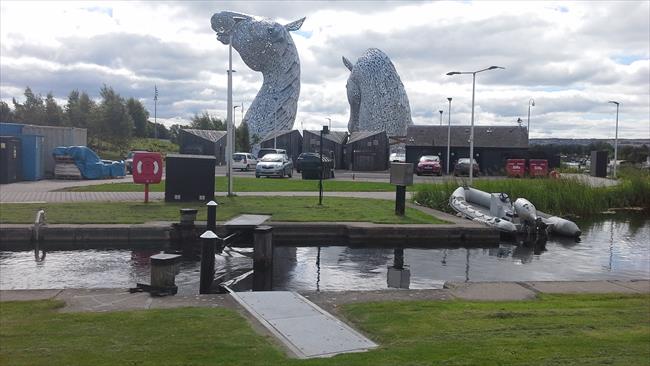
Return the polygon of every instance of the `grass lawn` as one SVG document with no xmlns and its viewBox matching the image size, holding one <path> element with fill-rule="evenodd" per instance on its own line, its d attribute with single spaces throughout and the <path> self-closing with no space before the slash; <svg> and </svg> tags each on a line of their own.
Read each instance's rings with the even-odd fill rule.
<svg viewBox="0 0 650 366">
<path fill-rule="evenodd" d="M 104 313 L 56 313 L 62 303 L 56 301 L 0 302 L 0 364 L 5 365 L 330 365 L 636 365 L 647 365 L 650 358 L 650 297 L 646 295 L 543 295 L 538 300 L 513 302 L 425 301 L 363 303 L 343 306 L 343 314 L 371 338 L 380 344 L 380 348 L 369 352 L 342 355 L 326 359 L 300 360 L 289 359 L 267 339 L 254 333 L 248 323 L 234 311 L 217 308 L 192 308 Z"/>
<path fill-rule="evenodd" d="M 234 192 L 275 192 L 298 191 L 302 192 L 307 191 L 318 192 L 318 180 L 305 180 L 265 178 L 233 177 Z M 323 180 L 324 191 L 353 192 L 366 192 L 395 191 L 395 186 L 388 183 L 382 182 L 344 181 L 329 180 Z M 64 191 L 91 192 L 139 192 L 144 191 L 143 185 L 131 183 L 108 183 L 110 184 L 93 185 L 89 186 L 65 188 Z M 221 176 L 216 178 L 215 186 L 217 191 L 223 192 L 227 191 L 227 181 L 226 177 Z M 164 180 L 163 183 L 150 185 L 150 191 L 155 192 L 165 192 Z"/>
<path fill-rule="evenodd" d="M 272 215 L 272 221 L 295 221 L 299 222 L 320 221 L 354 221 L 380 223 L 411 224 L 438 224 L 444 222 L 415 209 L 407 208 L 404 218 L 394 215 L 394 202 L 386 200 L 334 197 L 324 197 L 323 206 L 318 206 L 318 197 L 236 197 L 232 198 L 220 197 L 216 200 L 219 204 L 217 214 L 218 220 L 226 220 L 243 213 Z M 208 218 L 205 205 L 201 203 L 172 203 L 154 202 L 150 204 L 121 202 L 85 202 L 79 203 L 11 204 L 0 204 L 0 223 L 32 223 L 37 209 L 45 208 L 48 223 L 84 224 L 95 223 L 109 224 L 114 223 L 132 224 L 153 221 L 179 221 L 179 208 L 199 208 L 197 220 L 204 221 Z"/>
</svg>

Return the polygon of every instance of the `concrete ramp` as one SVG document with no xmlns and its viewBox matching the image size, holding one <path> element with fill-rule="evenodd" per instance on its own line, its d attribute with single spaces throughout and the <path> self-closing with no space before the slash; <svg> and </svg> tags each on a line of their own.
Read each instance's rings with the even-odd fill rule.
<svg viewBox="0 0 650 366">
<path fill-rule="evenodd" d="M 243 292 L 231 293 L 233 297 L 281 341 L 299 358 L 306 358 L 329 357 L 342 353 L 361 352 L 377 347 L 376 344 L 297 293 L 285 291 L 271 291 L 267 292 Z"/>
</svg>

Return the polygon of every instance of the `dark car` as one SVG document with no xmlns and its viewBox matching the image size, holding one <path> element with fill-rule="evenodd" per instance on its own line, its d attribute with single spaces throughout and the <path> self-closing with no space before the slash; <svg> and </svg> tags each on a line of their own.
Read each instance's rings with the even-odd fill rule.
<svg viewBox="0 0 650 366">
<path fill-rule="evenodd" d="M 260 149 L 257 155 L 257 158 L 260 159 L 264 157 L 265 155 L 270 154 L 287 154 L 286 150 L 285 149 L 267 148 L 264 148 Z"/>
<path fill-rule="evenodd" d="M 127 174 L 132 174 L 132 168 L 133 156 L 138 152 L 149 152 L 146 150 L 135 150 L 128 152 L 128 153 L 125 157 L 125 166 Z"/>
<path fill-rule="evenodd" d="M 295 162 L 296 173 L 300 173 L 301 171 L 301 164 L 304 162 L 314 161 L 318 161 L 319 157 L 319 153 L 313 153 L 307 152 L 309 153 L 301 153 L 297 158 Z"/>
<path fill-rule="evenodd" d="M 420 157 L 418 164 L 416 168 L 416 174 L 419 176 L 425 174 L 429 174 L 433 175 L 435 174 L 439 176 L 442 175 L 442 170 L 439 157 L 434 155 L 425 155 Z"/>
<path fill-rule="evenodd" d="M 296 160 L 296 170 L 298 173 L 303 172 L 303 179 L 317 179 L 320 175 L 320 155 L 317 153 L 301 153 Z M 323 155 L 323 179 L 334 178 L 334 162 L 328 157 Z"/>
<path fill-rule="evenodd" d="M 459 158 L 454 167 L 454 176 L 465 175 L 469 175 L 469 170 L 470 162 L 469 158 Z M 479 174 L 480 169 L 478 164 L 474 158 L 473 163 L 473 176 L 478 176 Z"/>
</svg>

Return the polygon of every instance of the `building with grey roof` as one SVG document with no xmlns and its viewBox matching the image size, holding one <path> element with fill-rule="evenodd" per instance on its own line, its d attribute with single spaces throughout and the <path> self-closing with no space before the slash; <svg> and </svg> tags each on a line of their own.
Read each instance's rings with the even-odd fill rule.
<svg viewBox="0 0 650 366">
<path fill-rule="evenodd" d="M 180 129 L 179 136 L 180 154 L 209 155 L 215 156 L 217 164 L 222 165 L 226 163 L 226 131 L 191 129 Z"/>
<path fill-rule="evenodd" d="M 385 131 L 372 132 L 370 131 L 360 131 L 356 132 L 352 132 L 345 146 L 345 163 L 347 168 L 356 171 L 382 171 L 388 169 L 389 149 L 390 149 L 388 137 Z"/>
<path fill-rule="evenodd" d="M 529 146 L 527 129 L 519 126 L 474 126 L 474 157 L 478 163 L 482 173 L 496 174 L 504 170 L 506 160 L 510 158 L 526 158 Z M 406 140 L 406 162 L 417 163 L 421 155 L 439 155 L 444 171 L 446 168 L 446 162 L 448 131 L 448 126 L 422 125 L 408 126 Z M 469 157 L 470 126 L 450 126 L 450 172 L 453 171 L 453 165 L 460 158 L 465 158 Z"/>
<path fill-rule="evenodd" d="M 286 150 L 289 157 L 295 162 L 297 158 L 303 150 L 303 138 L 299 130 L 282 130 L 280 131 L 270 133 L 260 142 L 261 148 L 274 148 L 274 143 L 276 144 L 275 148 Z"/>
<path fill-rule="evenodd" d="M 348 134 L 347 131 L 329 131 L 328 134 L 323 135 L 323 155 L 331 157 L 335 161 L 335 166 L 338 170 L 345 165 L 344 156 L 344 146 L 348 138 Z M 318 153 L 320 146 L 320 130 L 311 131 L 309 130 L 303 130 L 303 152 L 311 152 Z"/>
</svg>

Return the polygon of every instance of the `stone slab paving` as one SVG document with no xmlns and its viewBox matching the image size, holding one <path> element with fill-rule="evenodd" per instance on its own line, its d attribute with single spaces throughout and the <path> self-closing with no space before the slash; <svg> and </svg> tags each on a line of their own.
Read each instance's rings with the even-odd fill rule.
<svg viewBox="0 0 650 366">
<path fill-rule="evenodd" d="M 273 291 L 269 292 L 248 292 L 232 293 L 233 297 L 262 324 L 299 358 L 331 357 L 337 354 L 353 352 L 360 352 L 378 347 L 376 344 L 297 293 L 285 291 Z"/>
<path fill-rule="evenodd" d="M 604 281 L 550 281 L 526 282 L 525 284 L 535 291 L 546 293 L 561 293 L 565 294 L 572 293 L 636 293 L 650 292 L 650 281 Z"/>
<path fill-rule="evenodd" d="M 42 290 L 36 289 L 34 290 L 4 290 L 0 291 L 0 301 L 24 301 L 45 300 L 50 299 L 56 297 L 59 293 L 63 291 L 62 289 L 44 289 Z"/>
<path fill-rule="evenodd" d="M 476 282 L 472 283 L 447 283 L 446 286 L 450 291 L 453 296 L 463 299 L 468 300 L 506 301 L 515 300 L 525 300 L 535 298 L 536 294 L 535 292 L 515 282 Z"/>
<path fill-rule="evenodd" d="M 142 202 L 144 199 L 144 192 L 17 192 L 0 189 L 0 203 L 38 203 L 53 202 L 57 203 L 62 202 Z M 324 197 L 345 197 L 394 200 L 395 192 L 325 192 Z M 235 192 L 239 196 L 260 196 L 293 197 L 299 196 L 306 197 L 317 197 L 319 192 Z M 150 201 L 160 201 L 164 200 L 164 192 L 150 192 L 149 197 Z M 214 196 L 225 196 L 226 192 L 217 192 Z"/>
</svg>

